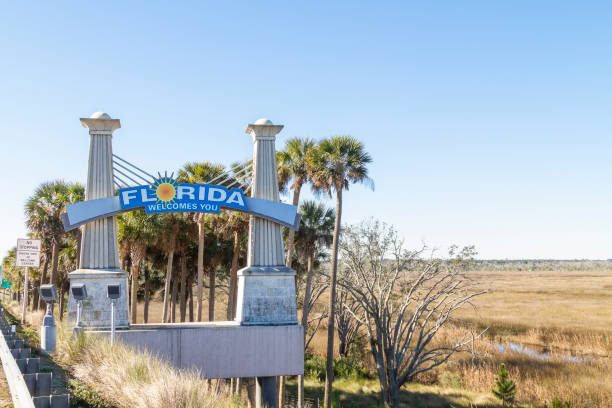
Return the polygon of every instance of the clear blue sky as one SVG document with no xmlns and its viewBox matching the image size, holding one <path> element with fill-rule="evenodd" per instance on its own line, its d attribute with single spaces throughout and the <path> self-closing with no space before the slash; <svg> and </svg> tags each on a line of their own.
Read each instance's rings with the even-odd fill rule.
<svg viewBox="0 0 612 408">
<path fill-rule="evenodd" d="M 0 7 L 0 169 L 4 177 L 1 216 L 0 253 L 4 254 L 24 232 L 23 201 L 41 181 L 58 178 L 85 181 L 88 135 L 77 119 L 102 110 L 121 120 L 123 127 L 114 134 L 114 152 L 150 171 L 177 170 L 185 161 L 210 160 L 226 164 L 250 156 L 252 145 L 244 130 L 248 123 L 264 116 L 286 127 L 277 139 L 280 147 L 288 136 L 323 137 L 348 133 L 363 141 L 375 160 L 369 169 L 377 187 L 374 192 L 358 185 L 345 195 L 345 221 L 352 223 L 372 215 L 396 225 L 411 247 L 423 242 L 444 249 L 451 243 L 476 245 L 481 258 L 612 258 L 612 159 L 612 8 L 609 2 L 541 1 L 353 2 L 183 2 L 1 2 Z"/>
</svg>

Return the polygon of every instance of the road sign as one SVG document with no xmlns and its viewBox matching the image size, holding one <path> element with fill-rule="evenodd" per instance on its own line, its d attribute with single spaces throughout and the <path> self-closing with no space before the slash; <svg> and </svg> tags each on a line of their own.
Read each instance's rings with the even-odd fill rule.
<svg viewBox="0 0 612 408">
<path fill-rule="evenodd" d="M 36 252 L 40 253 L 41 251 L 41 240 L 31 239 L 18 239 L 17 242 L 17 252 L 25 251 L 28 252 Z"/>
<path fill-rule="evenodd" d="M 20 267 L 40 267 L 40 253 L 33 251 L 18 251 L 16 254 L 15 266 Z"/>
<path fill-rule="evenodd" d="M 20 267 L 40 267 L 40 261 L 41 241 L 33 239 L 17 239 L 17 246 L 15 266 Z"/>
</svg>

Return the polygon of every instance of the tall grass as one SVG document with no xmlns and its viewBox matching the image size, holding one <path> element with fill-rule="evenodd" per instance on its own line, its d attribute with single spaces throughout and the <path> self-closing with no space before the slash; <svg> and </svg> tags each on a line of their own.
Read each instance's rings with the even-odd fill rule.
<svg viewBox="0 0 612 408">
<path fill-rule="evenodd" d="M 111 346 L 107 339 L 90 335 L 73 336 L 70 330 L 63 329 L 58 332 L 58 356 L 70 366 L 74 376 L 82 382 L 91 386 L 116 406 L 134 408 L 159 408 L 236 407 L 244 406 L 244 402 L 238 398 L 230 396 L 229 389 L 223 382 L 202 380 L 196 372 L 179 370 L 171 366 L 150 353 L 135 350 L 119 342 Z"/>
<path fill-rule="evenodd" d="M 56 317 L 57 331 L 57 359 L 76 379 L 90 387 L 115 406 L 130 408 L 155 408 L 238 407 L 247 406 L 246 401 L 230 394 L 229 389 L 222 381 L 207 381 L 200 378 L 197 372 L 177 369 L 150 353 L 136 350 L 118 342 L 111 346 L 108 339 L 85 334 L 74 336 L 72 329 L 65 326 Z M 39 330 L 44 315 L 43 311 L 27 312 L 27 322 L 31 327 L 24 326 L 24 330 Z M 20 311 L 20 306 L 16 301 L 6 302 L 7 309 L 16 316 Z"/>
</svg>

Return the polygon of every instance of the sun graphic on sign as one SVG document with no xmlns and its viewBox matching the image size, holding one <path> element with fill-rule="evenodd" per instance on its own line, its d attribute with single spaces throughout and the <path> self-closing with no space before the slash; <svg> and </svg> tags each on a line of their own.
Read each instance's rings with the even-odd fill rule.
<svg viewBox="0 0 612 408">
<path fill-rule="evenodd" d="M 176 194 L 177 181 L 171 178 L 173 177 L 159 177 L 151 187 L 152 192 L 156 196 L 157 200 L 165 203 L 174 201 Z"/>
</svg>

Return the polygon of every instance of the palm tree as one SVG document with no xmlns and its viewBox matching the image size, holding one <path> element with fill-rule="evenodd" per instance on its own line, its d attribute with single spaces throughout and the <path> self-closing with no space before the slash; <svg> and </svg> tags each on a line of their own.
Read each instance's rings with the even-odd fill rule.
<svg viewBox="0 0 612 408">
<path fill-rule="evenodd" d="M 67 187 L 67 197 L 70 204 L 82 201 L 85 199 L 85 187 L 81 183 L 76 182 L 72 183 L 68 183 L 66 187 Z M 76 244 L 75 248 L 76 264 L 74 270 L 80 268 L 80 256 L 82 236 L 81 229 L 79 228 L 75 228 L 69 233 L 75 238 Z"/>
<path fill-rule="evenodd" d="M 315 142 L 311 139 L 294 137 L 286 141 L 285 149 L 277 152 L 278 177 L 281 190 L 292 180 L 291 188 L 293 191 L 293 205 L 298 206 L 302 186 L 309 181 L 309 168 L 307 158 L 310 150 L 315 146 Z M 290 267 L 293 259 L 294 245 L 294 230 L 290 229 L 287 236 L 286 266 Z M 285 377 L 281 376 L 279 380 L 279 401 L 284 401 L 285 381 Z"/>
<path fill-rule="evenodd" d="M 232 259 L 230 269 L 230 280 L 229 285 L 227 310 L 226 315 L 228 320 L 233 320 L 236 312 L 237 288 L 237 272 L 239 268 L 239 260 L 241 249 L 242 239 L 248 228 L 249 218 L 245 213 L 232 211 L 222 211 L 222 213 L 214 218 L 212 223 L 213 229 L 222 239 L 226 240 L 233 239 Z"/>
<path fill-rule="evenodd" d="M 172 278 L 172 271 L 174 259 L 174 254 L 176 250 L 181 218 L 175 214 L 171 213 L 164 214 L 160 217 L 162 233 L 158 234 L 159 239 L 158 244 L 167 255 L 167 262 L 162 313 L 162 323 L 167 323 L 170 319 L 169 306 L 171 298 L 171 289 L 170 285 Z"/>
<path fill-rule="evenodd" d="M 38 186 L 34 192 L 27 200 L 25 206 L 26 225 L 30 230 L 38 235 L 44 240 L 48 239 L 51 244 L 51 277 L 50 282 L 57 285 L 56 278 L 58 267 L 58 260 L 60 245 L 60 241 L 64 231 L 61 219 L 61 214 L 64 210 L 66 204 L 71 202 L 72 194 L 63 180 L 55 180 L 57 181 L 46 182 Z M 46 265 L 43 269 L 43 274 L 42 279 L 46 280 Z"/>
<path fill-rule="evenodd" d="M 287 139 L 284 150 L 277 152 L 277 157 L 279 184 L 286 186 L 292 179 L 291 189 L 293 192 L 293 199 L 292 204 L 298 207 L 301 190 L 304 184 L 308 182 L 310 178 L 310 171 L 307 158 L 310 152 L 315 146 L 315 142 L 309 138 L 296 138 Z M 287 243 L 286 266 L 291 267 L 291 261 L 293 257 L 294 245 L 294 231 L 290 228 L 287 238 Z"/>
<path fill-rule="evenodd" d="M 16 247 L 14 247 L 9 250 L 7 254 L 2 260 L 2 273 L 3 279 L 13 283 L 14 286 L 18 286 L 23 279 L 23 268 L 15 266 L 16 251 Z M 14 292 L 17 289 L 13 289 Z"/>
<path fill-rule="evenodd" d="M 331 198 L 335 192 L 336 202 L 336 215 L 332 245 L 330 283 L 326 372 L 324 407 L 328 408 L 331 406 L 331 395 L 333 376 L 334 323 L 336 292 L 338 249 L 338 243 L 341 226 L 342 204 L 342 193 L 344 189 L 348 189 L 351 183 L 372 183 L 368 176 L 367 166 L 372 160 L 361 142 L 348 135 L 332 137 L 321 142 L 316 149 L 312 149 L 308 159 L 311 170 L 311 179 L 314 190 L 326 192 Z"/>
<path fill-rule="evenodd" d="M 65 304 L 65 300 L 64 296 L 68 289 L 69 288 L 68 273 L 77 269 L 79 262 L 78 255 L 79 251 L 77 249 L 78 247 L 76 237 L 71 237 L 72 239 L 64 240 L 63 248 L 60 250 L 58 258 L 58 272 L 57 280 L 58 284 L 57 286 L 59 301 L 59 314 L 60 320 L 63 320 L 63 315 Z"/>
<path fill-rule="evenodd" d="M 194 162 L 185 164 L 178 174 L 178 179 L 183 182 L 190 183 L 207 183 L 225 172 L 224 166 L 207 162 Z M 195 213 L 194 218 L 198 226 L 198 258 L 197 267 L 198 271 L 196 321 L 202 321 L 203 278 L 204 270 L 204 263 L 205 227 L 207 218 L 205 213 Z M 209 317 L 209 321 L 214 320 L 214 297 L 215 289 L 214 285 L 210 285 Z M 214 282 L 214 277 L 211 275 L 211 282 Z M 210 272 L 214 275 L 214 270 Z"/>
<path fill-rule="evenodd" d="M 124 240 L 129 243 L 129 256 L 131 261 L 132 271 L 131 302 L 131 324 L 137 323 L 137 303 L 138 279 L 142 270 L 146 254 L 147 248 L 153 240 L 155 230 L 153 216 L 146 214 L 143 210 L 124 213 L 118 217 L 118 231 L 119 241 L 125 246 Z"/>
<path fill-rule="evenodd" d="M 334 213 L 332 209 L 326 208 L 323 204 L 312 201 L 307 201 L 302 204 L 299 211 L 301 215 L 300 223 L 300 227 L 295 236 L 295 242 L 301 256 L 307 258 L 307 265 L 306 286 L 304 292 L 304 297 L 301 321 L 305 336 L 308 326 L 308 318 L 310 310 L 310 300 L 315 257 L 320 250 L 324 247 L 329 247 L 332 243 L 334 223 Z M 301 408 L 303 400 L 304 379 L 301 374 L 298 378 L 298 399 Z"/>
</svg>

